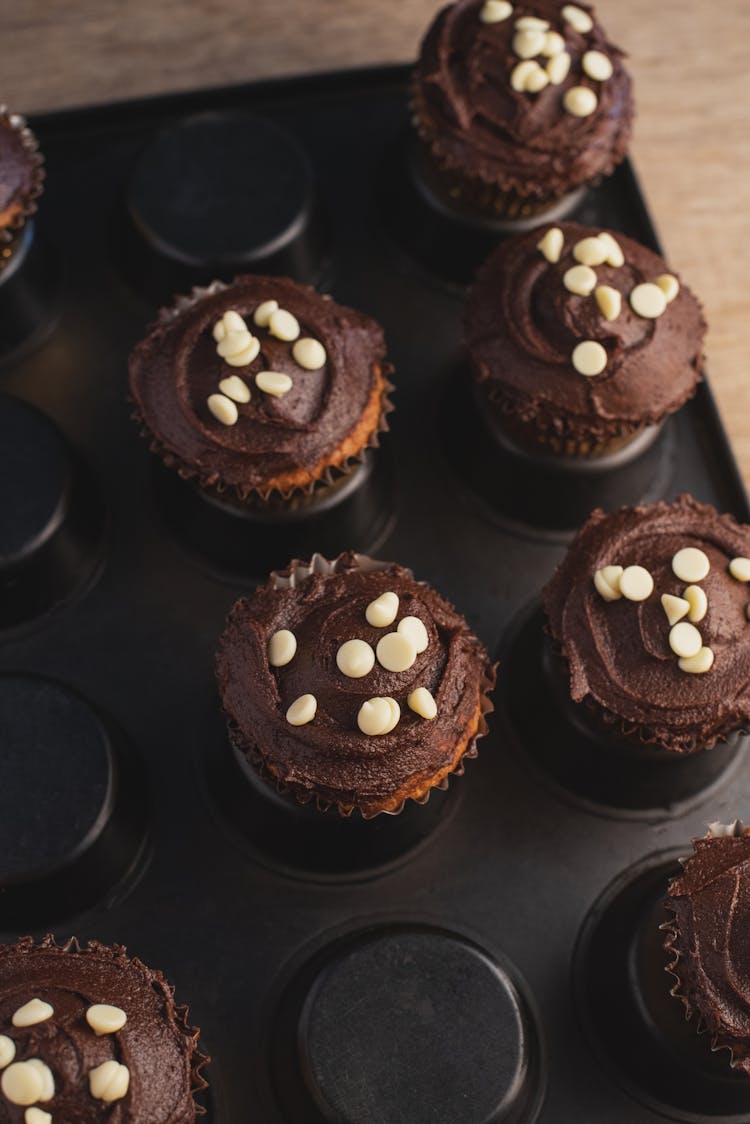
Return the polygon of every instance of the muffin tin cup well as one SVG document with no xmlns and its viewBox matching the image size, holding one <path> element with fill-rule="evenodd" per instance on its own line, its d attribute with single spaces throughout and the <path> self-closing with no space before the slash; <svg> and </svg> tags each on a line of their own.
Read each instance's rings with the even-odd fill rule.
<svg viewBox="0 0 750 1124">
<path fill-rule="evenodd" d="M 666 969 L 668 959 L 660 926 L 669 918 L 663 904 L 670 880 L 681 872 L 677 852 L 661 853 L 649 857 L 620 875 L 598 899 L 584 922 L 575 950 L 573 978 L 576 1003 L 586 1037 L 601 1062 L 628 1093 L 663 1116 L 690 1124 L 744 1124 L 750 1117 L 750 1082 L 745 1074 L 730 1068 L 728 1051 L 712 1052 L 708 1035 L 698 1033 L 695 1019 L 686 1021 L 683 1004 L 669 993 L 674 982 Z"/>
<path fill-rule="evenodd" d="M 533 1124 L 544 1101 L 546 1078 L 545 1050 L 531 998 L 517 970 L 502 955 L 490 953 L 460 934 L 428 925 L 393 920 L 351 932 L 328 943 L 306 961 L 287 984 L 278 1004 L 268 1044 L 273 1088 L 288 1124 L 370 1124 L 375 1119 L 395 1124 Z"/>
<path fill-rule="evenodd" d="M 54 328 L 58 318 L 57 300 L 60 286 L 59 263 L 51 247 L 36 230 L 36 223 L 32 220 L 27 223 L 8 245 L 0 245 L 0 258 L 8 258 L 0 269 L 0 368 L 11 359 L 17 359 L 26 351 L 40 345 Z"/>
<path fill-rule="evenodd" d="M 546 633 L 544 612 L 537 602 L 520 617 L 507 642 L 507 653 L 500 656 L 501 665 L 506 668 L 502 709 L 517 749 L 553 786 L 595 812 L 623 818 L 653 819 L 680 815 L 726 783 L 745 758 L 748 738 L 738 734 L 727 743 L 690 754 L 670 753 L 622 734 L 614 724 L 611 729 L 583 704 L 576 704 L 569 697 L 567 667 Z"/>
</svg>

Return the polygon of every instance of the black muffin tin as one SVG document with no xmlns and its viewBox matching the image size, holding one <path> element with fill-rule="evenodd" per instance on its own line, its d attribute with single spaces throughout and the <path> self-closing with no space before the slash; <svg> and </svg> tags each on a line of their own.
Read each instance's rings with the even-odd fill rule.
<svg viewBox="0 0 750 1124">
<path fill-rule="evenodd" d="M 707 385 L 660 431 L 613 460 L 578 467 L 526 454 L 489 427 L 470 391 L 459 326 L 467 277 L 507 227 L 482 225 L 437 196 L 409 139 L 405 67 L 271 83 L 52 115 L 34 120 L 49 173 L 34 231 L 0 290 L 0 939 L 47 931 L 123 944 L 174 981 L 213 1057 L 207 1106 L 212 1123 L 472 1124 L 750 1120 L 750 1084 L 684 1025 L 661 964 L 659 902 L 675 862 L 709 821 L 733 819 L 750 798 L 750 770 L 740 741 L 672 768 L 643 755 L 632 761 L 566 706 L 555 655 L 545 648 L 538 597 L 573 531 L 591 508 L 690 493 L 749 522 L 748 503 Z M 461 778 L 396 817 L 342 820 L 277 795 L 230 752 L 214 686 L 213 652 L 230 604 L 288 558 L 349 548 L 400 561 L 456 603 L 501 663 L 490 732 Z M 206 499 L 157 463 L 128 415 L 127 354 L 170 295 L 243 269 L 286 271 L 375 316 L 385 327 L 397 388 L 390 433 L 352 478 L 295 507 L 238 510 L 223 496 Z M 576 202 L 573 216 L 658 246 L 632 167 L 627 164 Z"/>
</svg>

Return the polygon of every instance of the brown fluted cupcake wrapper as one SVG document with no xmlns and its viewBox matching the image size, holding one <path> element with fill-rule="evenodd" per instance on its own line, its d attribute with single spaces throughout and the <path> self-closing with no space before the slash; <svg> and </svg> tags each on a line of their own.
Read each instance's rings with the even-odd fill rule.
<svg viewBox="0 0 750 1124">
<path fill-rule="evenodd" d="M 368 813 L 355 802 L 349 803 L 329 801 L 300 786 L 284 782 L 269 769 L 261 752 L 257 747 L 248 747 L 230 716 L 225 712 L 231 740 L 236 750 L 248 759 L 262 779 L 270 784 L 281 794 L 291 795 L 301 806 L 314 802 L 317 811 L 326 812 L 333 808 L 344 818 L 349 818 L 357 808 L 365 821 L 380 814 L 399 815 L 408 804 L 427 804 L 433 790 L 446 791 L 452 776 L 462 776 L 465 770 L 465 760 L 478 757 L 477 741 L 488 733 L 487 717 L 495 708 L 489 695 L 495 684 L 494 665 L 489 665 L 489 670 L 483 672 L 480 683 L 479 716 L 478 726 L 461 756 L 442 778 L 417 797 L 407 796 L 396 807 Z M 330 561 L 317 552 L 307 563 L 296 559 L 284 570 L 272 572 L 270 577 L 275 589 L 297 588 L 312 576 L 335 574 L 342 559 L 350 556 L 341 555 Z M 392 563 L 374 559 L 362 554 L 354 554 L 357 566 L 368 573 L 386 570 Z M 404 567 L 409 577 L 413 578 L 412 571 Z"/>
<path fill-rule="evenodd" d="M 378 449 L 383 434 L 389 431 L 388 415 L 395 409 L 390 396 L 395 390 L 390 378 L 394 370 L 392 364 L 385 360 L 376 367 L 383 383 L 378 421 L 362 448 L 339 463 L 327 466 L 319 476 L 305 484 L 286 489 L 247 486 L 224 483 L 218 473 L 211 478 L 204 477 L 198 468 L 183 461 L 160 442 L 146 425 L 139 409 L 131 396 L 132 418 L 139 426 L 141 434 L 148 442 L 150 451 L 159 456 L 167 467 L 176 471 L 185 481 L 194 481 L 202 490 L 219 498 L 253 506 L 258 505 L 264 508 L 282 507 L 287 510 L 302 506 L 326 490 L 341 484 L 362 466 L 370 449 Z M 157 320 L 157 324 L 168 324 L 196 303 L 229 287 L 227 283 L 216 280 L 207 286 L 195 286 L 190 294 L 178 296 L 172 306 L 160 310 Z"/>
<path fill-rule="evenodd" d="M 5 227 L 0 228 L 0 271 L 11 255 L 4 252 L 5 247 L 17 240 L 28 219 L 36 212 L 39 198 L 43 191 L 45 174 L 43 157 L 36 137 L 21 114 L 12 113 L 5 105 L 0 104 L 0 120 L 8 124 L 14 129 L 29 157 L 32 165 L 32 183 L 27 195 L 22 201 L 18 212 Z"/>
</svg>

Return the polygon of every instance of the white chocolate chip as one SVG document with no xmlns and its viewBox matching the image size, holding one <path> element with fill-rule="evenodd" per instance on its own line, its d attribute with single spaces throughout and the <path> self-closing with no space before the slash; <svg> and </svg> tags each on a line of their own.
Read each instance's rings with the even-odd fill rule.
<svg viewBox="0 0 750 1124">
<path fill-rule="evenodd" d="M 244 381 L 238 376 L 233 375 L 223 379 L 219 382 L 219 389 L 222 394 L 234 401 L 238 403 L 246 403 L 250 401 L 251 395 L 250 390 Z"/>
<path fill-rule="evenodd" d="M 672 650 L 679 658 L 690 658 L 697 655 L 702 646 L 702 638 L 700 633 L 694 625 L 685 621 L 681 621 L 672 627 L 669 634 L 669 643 Z"/>
<path fill-rule="evenodd" d="M 237 355 L 245 351 L 250 345 L 253 338 L 247 330 L 243 329 L 242 331 L 227 331 L 224 336 L 218 344 L 216 350 L 219 356 L 226 359 Z"/>
<path fill-rule="evenodd" d="M 597 279 L 595 272 L 588 265 L 578 265 L 570 268 L 563 274 L 563 284 L 568 291 L 581 296 L 588 296 L 594 289 L 596 285 Z"/>
<path fill-rule="evenodd" d="M 519 17 L 515 22 L 515 27 L 519 30 L 541 30 L 546 32 L 550 26 L 549 21 L 541 18 L 530 16 Z"/>
<path fill-rule="evenodd" d="M 223 322 L 226 333 L 232 332 L 247 331 L 247 326 L 242 316 L 235 310 L 227 310 L 223 316 Z"/>
<path fill-rule="evenodd" d="M 224 325 L 223 320 L 218 320 L 214 326 L 212 333 L 214 340 L 218 343 L 222 340 L 226 334 L 226 330 Z"/>
<path fill-rule="evenodd" d="M 0 1080 L 0 1088 L 7 1099 L 13 1104 L 21 1106 L 31 1105 L 40 1100 L 43 1089 L 42 1078 L 37 1068 L 27 1061 L 13 1063 L 3 1070 Z"/>
<path fill-rule="evenodd" d="M 124 1027 L 127 1021 L 127 1016 L 124 1010 L 116 1006 L 105 1004 L 94 1004 L 86 1012 L 86 1021 L 97 1036 L 101 1036 L 116 1033 Z"/>
<path fill-rule="evenodd" d="M 607 352 L 601 344 L 595 341 L 583 341 L 577 345 L 572 354 L 572 364 L 578 372 L 588 377 L 599 375 L 605 369 L 607 362 Z"/>
<path fill-rule="evenodd" d="M 609 602 L 621 599 L 622 595 L 620 588 L 620 581 L 623 571 L 623 567 L 610 565 L 599 569 L 595 572 L 594 579 L 594 583 L 595 587 L 604 600 Z"/>
<path fill-rule="evenodd" d="M 54 1078 L 51 1070 L 44 1062 L 37 1058 L 29 1059 L 28 1064 L 34 1067 L 39 1076 L 41 1084 L 41 1092 L 38 1098 L 41 1102 L 46 1102 L 52 1099 L 55 1094 L 55 1089 Z"/>
<path fill-rule="evenodd" d="M 594 293 L 597 304 L 602 314 L 607 321 L 614 321 L 619 317 L 621 310 L 621 295 L 619 291 L 611 286 L 601 285 L 596 288 Z"/>
<path fill-rule="evenodd" d="M 33 998 L 23 1006 L 16 1010 L 12 1017 L 12 1024 L 14 1027 L 23 1028 L 35 1025 L 48 1020 L 54 1013 L 53 1007 L 48 1003 L 37 998 Z"/>
<path fill-rule="evenodd" d="M 562 8 L 562 16 L 574 29 L 581 34 L 588 34 L 593 28 L 593 21 L 587 12 L 575 5 L 567 5 Z"/>
<path fill-rule="evenodd" d="M 525 92 L 538 93 L 549 84 L 549 77 L 544 69 L 537 63 L 533 61 L 533 68 L 526 78 L 525 83 Z"/>
<path fill-rule="evenodd" d="M 231 426 L 237 423 L 239 415 L 236 404 L 229 398 L 222 394 L 211 394 L 206 401 L 210 412 L 218 421 L 227 426 Z"/>
<path fill-rule="evenodd" d="M 400 621 L 397 627 L 397 631 L 411 640 L 418 655 L 427 649 L 429 641 L 429 636 L 426 627 L 419 617 L 412 616 L 407 616 Z"/>
<path fill-rule="evenodd" d="M 37 1107 L 31 1107 L 26 1109 L 24 1116 L 24 1124 L 52 1124 L 53 1119 L 51 1114 Z"/>
<path fill-rule="evenodd" d="M 750 559 L 743 557 L 736 557 L 729 563 L 729 570 L 732 577 L 741 582 L 750 582 Z"/>
<path fill-rule="evenodd" d="M 96 1099 L 109 1103 L 119 1100 L 126 1096 L 130 1081 L 130 1073 L 127 1067 L 114 1060 L 110 1060 L 89 1071 L 89 1088 L 92 1096 Z"/>
<path fill-rule="evenodd" d="M 326 350 L 319 341 L 311 338 L 302 338 L 293 343 L 292 354 L 296 362 L 306 370 L 318 370 L 325 365 L 327 357 Z"/>
<path fill-rule="evenodd" d="M 536 29 L 519 30 L 514 36 L 512 46 L 515 53 L 518 57 L 524 60 L 529 60 L 534 58 L 541 53 L 545 45 L 546 35 L 544 31 Z"/>
<path fill-rule="evenodd" d="M 300 327 L 296 318 L 290 313 L 283 309 L 276 309 L 271 313 L 268 325 L 270 333 L 277 338 L 283 341 L 290 342 L 296 340 L 300 333 Z"/>
<path fill-rule="evenodd" d="M 376 650 L 378 661 L 386 670 L 396 673 L 400 673 L 407 670 L 414 664 L 417 654 L 416 646 L 412 638 L 404 633 L 398 631 L 387 634 L 378 641 Z"/>
<path fill-rule="evenodd" d="M 532 74 L 541 69 L 536 61 L 531 60 L 527 60 L 517 64 L 511 72 L 510 80 L 512 88 L 518 92 L 525 92 L 527 89 L 527 84 Z"/>
<path fill-rule="evenodd" d="M 551 85 L 561 85 L 567 77 L 570 70 L 571 62 L 571 57 L 565 50 L 549 60 L 546 69 Z"/>
<path fill-rule="evenodd" d="M 307 724 L 314 719 L 317 709 L 317 701 L 314 695 L 307 693 L 299 697 L 291 704 L 286 713 L 286 719 L 288 723 L 294 726 L 299 726 Z"/>
<path fill-rule="evenodd" d="M 676 552 L 672 559 L 672 570 L 676 577 L 685 582 L 694 583 L 703 580 L 710 571 L 710 562 L 704 551 L 694 547 L 687 547 Z"/>
<path fill-rule="evenodd" d="M 277 630 L 271 637 L 268 646 L 268 656 L 269 664 L 274 667 L 283 667 L 290 663 L 296 654 L 297 644 L 295 635 L 288 629 Z"/>
<path fill-rule="evenodd" d="M 546 57 L 551 58 L 555 57 L 565 51 L 565 41 L 562 35 L 555 31 L 548 31 L 545 37 L 545 43 L 541 53 Z"/>
<path fill-rule="evenodd" d="M 591 50 L 584 53 L 582 61 L 582 66 L 584 71 L 588 76 L 596 81 L 604 82 L 613 76 L 613 66 L 611 61 L 604 53 L 595 50 Z"/>
<path fill-rule="evenodd" d="M 575 86 L 566 91 L 563 98 L 564 107 L 569 114 L 578 117 L 585 117 L 594 113 L 598 104 L 598 99 L 595 93 L 587 87 Z"/>
<path fill-rule="evenodd" d="M 393 623 L 398 612 L 399 604 L 399 597 L 393 592 L 389 591 L 382 594 L 376 599 L 369 603 L 365 611 L 365 616 L 368 623 L 374 627 L 383 628 Z"/>
<path fill-rule="evenodd" d="M 0 1035 L 0 1071 L 8 1066 L 13 1060 L 16 1054 L 16 1049 L 15 1042 L 9 1037 L 5 1035 Z"/>
<path fill-rule="evenodd" d="M 671 303 L 677 296 L 680 290 L 680 286 L 676 276 L 669 274 L 663 274 L 656 277 L 655 284 L 663 291 L 667 304 Z"/>
<path fill-rule="evenodd" d="M 623 251 L 619 244 L 611 234 L 607 232 L 600 232 L 598 236 L 599 241 L 603 243 L 607 249 L 607 255 L 605 262 L 615 268 L 619 268 L 623 266 L 625 260 Z"/>
<path fill-rule="evenodd" d="M 706 615 L 708 608 L 708 601 L 706 593 L 700 586 L 694 585 L 689 585 L 684 592 L 684 599 L 689 604 L 688 620 L 693 623 L 698 623 L 703 620 Z"/>
<path fill-rule="evenodd" d="M 263 392 L 275 397 L 281 397 L 288 393 L 293 385 L 293 381 L 290 376 L 284 373 L 271 371 L 261 371 L 256 374 L 255 379 L 256 386 Z"/>
<path fill-rule="evenodd" d="M 357 638 L 344 642 L 337 651 L 336 662 L 340 671 L 349 678 L 360 678 L 368 674 L 373 668 L 375 661 L 375 654 L 369 643 Z"/>
<path fill-rule="evenodd" d="M 683 657 L 678 660 L 678 667 L 684 672 L 692 674 L 702 674 L 710 670 L 714 662 L 714 653 L 711 648 L 704 646 L 700 648 L 697 654 L 691 657 Z"/>
<path fill-rule="evenodd" d="M 513 10 L 512 4 L 506 0 L 486 0 L 479 12 L 480 21 L 488 24 L 501 22 L 509 18 Z"/>
<path fill-rule="evenodd" d="M 654 585 L 653 579 L 649 571 L 639 565 L 633 565 L 625 568 L 620 579 L 620 589 L 623 596 L 630 601 L 641 602 L 647 599 L 653 591 Z"/>
<path fill-rule="evenodd" d="M 634 311 L 642 318 L 655 319 L 662 315 L 666 308 L 666 298 L 664 293 L 658 285 L 647 282 L 635 286 L 630 295 L 630 304 Z"/>
<path fill-rule="evenodd" d="M 253 362 L 260 352 L 260 341 L 255 337 L 249 336 L 247 346 L 241 351 L 235 354 L 224 357 L 226 363 L 233 367 L 239 367 L 246 366 Z"/>
<path fill-rule="evenodd" d="M 400 708 L 397 702 L 389 697 L 375 697 L 362 704 L 359 710 L 357 718 L 359 729 L 368 736 L 379 736 L 389 733 L 394 729 L 400 718 Z"/>
<path fill-rule="evenodd" d="M 434 698 L 427 688 L 423 687 L 418 687 L 409 694 L 407 700 L 409 708 L 425 720 L 433 720 L 437 714 L 437 706 Z"/>
<path fill-rule="evenodd" d="M 564 237 L 562 232 L 558 227 L 553 227 L 547 230 L 543 237 L 537 244 L 537 248 L 549 263 L 557 263 L 561 256 L 564 245 Z"/>
<path fill-rule="evenodd" d="M 576 243 L 573 249 L 573 256 L 579 262 L 587 266 L 597 266 L 602 264 L 607 260 L 608 248 L 604 242 L 595 236 L 589 236 Z"/>
<path fill-rule="evenodd" d="M 259 305 L 256 309 L 253 318 L 255 324 L 259 327 L 268 327 L 271 316 L 278 308 L 278 302 L 274 300 L 266 300 Z"/>
<path fill-rule="evenodd" d="M 674 626 L 686 616 L 690 613 L 690 603 L 685 599 L 668 594 L 661 595 L 661 603 L 668 620 L 670 626 Z"/>
</svg>

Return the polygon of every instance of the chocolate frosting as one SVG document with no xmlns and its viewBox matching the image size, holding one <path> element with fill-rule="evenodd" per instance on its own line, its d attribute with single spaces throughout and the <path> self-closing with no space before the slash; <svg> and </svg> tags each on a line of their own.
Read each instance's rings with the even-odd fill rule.
<svg viewBox="0 0 750 1124">
<path fill-rule="evenodd" d="M 261 763 L 301 798 L 317 797 L 321 804 L 337 803 L 342 811 L 358 806 L 365 815 L 374 813 L 395 796 L 407 796 L 442 770 L 452 771 L 462 740 L 471 749 L 476 731 L 483 733 L 484 694 L 495 678 L 486 650 L 461 617 L 443 598 L 396 563 L 376 570 L 369 561 L 350 553 L 336 560 L 334 573 L 314 573 L 293 588 L 280 588 L 274 576 L 250 598 L 237 601 L 230 613 L 218 648 L 217 682 L 234 744 L 255 763 Z M 429 643 L 408 671 L 390 673 L 376 661 L 370 673 L 361 678 L 348 678 L 337 668 L 336 655 L 343 642 L 358 637 L 373 647 L 406 616 L 417 616 L 427 628 Z M 362 734 L 356 720 L 364 701 L 380 696 L 394 697 L 401 709 L 401 718 L 392 733 L 376 736 Z M 364 614 L 369 603 L 388 590 L 398 594 L 399 604 L 396 620 L 385 629 L 369 625 Z M 297 642 L 296 656 L 285 667 L 270 667 L 266 651 L 272 634 L 284 628 L 293 632 Z M 286 710 L 295 699 L 309 692 L 318 700 L 315 718 L 307 725 L 294 727 L 285 720 Z M 437 703 L 437 718 L 428 721 L 411 711 L 406 697 L 419 686 L 428 688 Z"/>
<path fill-rule="evenodd" d="M 175 1007 L 173 991 L 160 972 L 149 969 L 137 959 L 128 959 L 123 948 L 92 942 L 83 950 L 73 941 L 60 948 L 49 935 L 39 945 L 25 937 L 14 945 L 0 945 L 0 1034 L 12 1038 L 16 1046 L 15 1062 L 38 1058 L 53 1072 L 55 1097 L 39 1105 L 56 1122 L 67 1124 L 191 1124 L 197 1118 L 193 1090 L 206 1086 L 198 1072 L 205 1059 L 197 1051 L 198 1032 L 186 1024 L 186 1009 Z M 126 1097 L 107 1105 L 90 1094 L 88 1072 L 111 1058 L 128 1067 L 131 1077 Z M 116 1033 L 97 1036 L 87 1023 L 85 1013 L 91 1005 L 103 1003 L 120 1007 L 127 1015 L 126 1025 Z M 48 1020 L 23 1029 L 12 1026 L 12 1014 L 35 997 L 51 1005 L 55 1011 Z M 25 1108 L 10 1103 L 0 1091 L 0 1124 L 23 1124 Z"/>
<path fill-rule="evenodd" d="M 750 556 L 750 529 L 683 494 L 675 502 L 625 508 L 611 515 L 596 509 L 571 544 L 566 555 L 543 593 L 550 631 L 569 664 L 571 697 L 577 702 L 587 701 L 603 709 L 607 718 L 620 720 L 625 728 L 636 729 L 642 740 L 679 752 L 689 752 L 713 745 L 750 723 L 750 625 L 746 613 L 750 588 L 730 575 L 727 568 L 733 557 Z M 682 595 L 686 586 L 672 571 L 672 558 L 678 550 L 689 546 L 701 549 L 707 554 L 712 569 L 700 584 L 707 596 L 708 612 L 696 626 L 715 656 L 713 667 L 704 674 L 683 673 L 668 641 L 670 626 L 661 603 L 661 594 Z M 607 565 L 643 565 L 654 578 L 654 592 L 639 604 L 623 599 L 606 602 L 592 583 L 596 571 Z"/>
<path fill-rule="evenodd" d="M 197 476 L 205 486 L 231 487 L 244 498 L 252 491 L 267 492 L 288 474 L 303 476 L 302 484 L 321 474 L 320 465 L 350 437 L 354 445 L 340 452 L 341 463 L 370 443 L 381 422 L 385 346 L 382 330 L 372 319 L 288 278 L 249 276 L 238 277 L 230 286 L 216 284 L 181 301 L 164 313 L 130 356 L 130 390 L 140 416 L 160 452 L 186 476 Z M 301 337 L 311 337 L 322 343 L 328 356 L 322 369 L 310 371 L 300 367 L 292 356 L 292 343 L 279 340 L 253 323 L 253 311 L 266 300 L 274 300 L 299 320 Z M 245 368 L 230 367 L 217 353 L 211 330 L 227 310 L 237 310 L 261 345 L 259 356 Z M 208 396 L 219 391 L 219 381 L 235 374 L 251 389 L 251 402 L 238 405 L 239 421 L 228 427 L 213 417 L 207 405 Z M 291 375 L 294 387 L 282 397 L 270 396 L 255 387 L 255 375 L 264 369 Z M 373 417 L 364 432 L 357 434 L 369 406 Z"/>
<path fill-rule="evenodd" d="M 424 39 L 415 75 L 414 94 L 417 126 L 440 162 L 484 182 L 528 196 L 558 195 L 599 175 L 610 173 L 626 154 L 633 114 L 630 79 L 622 64 L 623 53 L 609 42 L 597 22 L 590 33 L 581 35 L 561 16 L 561 0 L 536 0 L 532 3 L 514 4 L 512 16 L 499 23 L 485 24 L 478 18 L 484 0 L 462 0 L 441 10 Z M 561 85 L 550 84 L 537 94 L 515 92 L 509 78 L 519 60 L 512 47 L 516 19 L 522 16 L 542 17 L 563 36 L 572 62 L 568 76 Z M 576 85 L 594 89 L 599 104 L 591 116 L 579 118 L 568 113 L 562 104 L 565 92 Z M 611 79 L 595 82 L 582 72 L 582 55 L 590 49 L 606 54 L 615 68 Z M 592 9 L 582 3 L 577 6 L 592 14 Z"/>
<path fill-rule="evenodd" d="M 671 883 L 665 904 L 674 919 L 663 927 L 667 932 L 665 947 L 670 954 L 669 972 L 677 979 L 672 994 L 682 999 L 688 1020 L 697 1012 L 700 1022 L 711 1034 L 713 1048 L 729 1048 L 732 1053 L 732 1065 L 750 1074 L 750 868 L 750 835 L 739 828 L 740 834 L 716 837 L 711 831 L 706 837 L 694 841 L 694 853 L 684 864 L 684 873 Z"/>
<path fill-rule="evenodd" d="M 695 392 L 700 375 L 705 324 L 699 302 L 685 285 L 658 319 L 641 318 L 631 308 L 628 298 L 634 287 L 670 271 L 662 258 L 625 235 L 611 232 L 625 255 L 625 264 L 619 268 L 606 265 L 596 266 L 597 284 L 611 286 L 621 293 L 621 312 L 615 321 L 605 321 L 593 294 L 583 297 L 566 290 L 562 275 L 577 263 L 572 250 L 581 239 L 599 234 L 601 229 L 563 222 L 564 247 L 559 263 L 550 263 L 536 247 L 552 223 L 503 242 L 481 268 L 465 308 L 465 337 L 475 377 L 494 407 L 526 422 L 533 420 L 540 431 L 576 438 L 611 436 L 658 422 L 681 406 Z M 572 364 L 572 351 L 582 340 L 598 340 L 607 352 L 607 366 L 600 376 L 588 377 L 579 373 Z"/>
<path fill-rule="evenodd" d="M 20 218 L 33 210 L 32 202 L 41 188 L 41 159 L 37 151 L 35 139 L 19 117 L 0 112 L 0 228 L 16 226 Z"/>
</svg>

